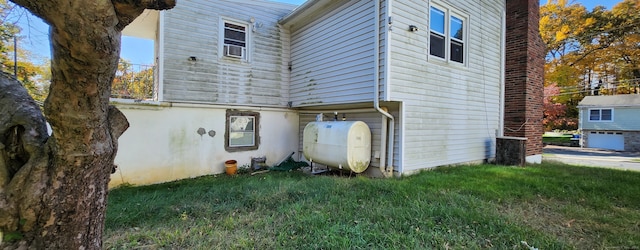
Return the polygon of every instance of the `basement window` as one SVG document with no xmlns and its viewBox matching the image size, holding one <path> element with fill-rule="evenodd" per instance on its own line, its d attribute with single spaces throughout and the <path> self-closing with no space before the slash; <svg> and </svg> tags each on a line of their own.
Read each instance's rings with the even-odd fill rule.
<svg viewBox="0 0 640 250">
<path fill-rule="evenodd" d="M 259 143 L 259 122 L 260 116 L 258 112 L 239 111 L 233 110 L 227 110 L 226 115 L 225 149 L 229 152 L 254 150 L 258 149 Z"/>
</svg>

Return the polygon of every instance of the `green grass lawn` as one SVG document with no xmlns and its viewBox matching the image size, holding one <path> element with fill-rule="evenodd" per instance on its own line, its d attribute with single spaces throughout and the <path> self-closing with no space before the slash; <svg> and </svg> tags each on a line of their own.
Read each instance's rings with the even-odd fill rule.
<svg viewBox="0 0 640 250">
<path fill-rule="evenodd" d="M 564 143 L 568 144 L 571 143 L 571 139 L 573 138 L 573 134 L 545 134 L 542 139 L 543 143 L 548 144 L 560 144 Z"/>
<path fill-rule="evenodd" d="M 392 179 L 349 178 L 328 176 L 309 176 L 297 171 L 233 176 L 218 175 L 151 186 L 118 188 L 110 192 L 106 223 L 105 249 L 246 249 L 250 248 L 265 249 L 459 249 L 463 248 L 528 249 L 523 242 L 540 249 L 638 249 L 640 245 L 640 173 L 546 163 L 523 168 L 488 165 L 441 168 L 407 177 Z"/>
</svg>

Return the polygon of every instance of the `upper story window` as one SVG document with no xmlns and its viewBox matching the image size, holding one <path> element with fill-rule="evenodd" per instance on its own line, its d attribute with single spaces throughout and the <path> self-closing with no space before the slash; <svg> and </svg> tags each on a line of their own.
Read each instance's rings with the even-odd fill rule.
<svg viewBox="0 0 640 250">
<path fill-rule="evenodd" d="M 430 9 L 429 25 L 430 31 L 430 55 L 436 57 L 449 61 L 460 63 L 465 63 L 466 25 L 467 18 L 460 14 L 455 13 L 450 9 L 439 6 L 431 6 Z"/>
<path fill-rule="evenodd" d="M 589 112 L 589 121 L 613 121 L 613 110 L 611 109 L 590 109 Z"/>
<path fill-rule="evenodd" d="M 248 30 L 249 26 L 246 24 L 224 20 L 222 20 L 223 26 L 221 28 L 222 32 L 221 36 L 222 40 L 221 42 L 222 46 L 221 50 L 222 56 L 230 58 L 235 58 L 240 59 L 244 61 L 248 61 L 248 50 L 249 34 Z"/>
</svg>

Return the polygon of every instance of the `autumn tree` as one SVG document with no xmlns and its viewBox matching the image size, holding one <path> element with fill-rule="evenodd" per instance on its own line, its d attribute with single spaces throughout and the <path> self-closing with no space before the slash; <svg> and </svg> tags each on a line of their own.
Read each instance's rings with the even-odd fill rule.
<svg viewBox="0 0 640 250">
<path fill-rule="evenodd" d="M 583 27 L 582 22 L 587 12 L 584 6 L 577 4 L 568 4 L 568 0 L 561 0 L 553 1 L 549 0 L 548 3 L 540 7 L 540 35 L 545 43 L 547 52 L 549 56 L 547 59 L 558 59 L 562 60 L 565 55 L 570 52 L 578 49 L 579 43 L 576 43 L 576 38 L 583 29 L 578 27 Z"/>
<path fill-rule="evenodd" d="M 619 79 L 640 79 L 640 1 L 634 0 L 627 0 L 620 3 L 614 7 L 609 15 L 609 24 L 605 26 L 605 30 L 608 35 L 610 46 L 612 56 L 616 61 L 620 70 L 617 75 Z"/>
<path fill-rule="evenodd" d="M 30 94 L 37 100 L 41 102 L 44 101 L 46 91 L 45 88 L 48 87 L 48 81 L 42 77 L 44 67 L 35 64 L 29 60 L 30 56 L 29 52 L 16 47 L 14 41 L 21 42 L 21 37 L 17 35 L 21 31 L 20 27 L 9 21 L 15 16 L 19 16 L 25 10 L 21 10 L 4 0 L 0 0 L 0 66 L 2 71 L 12 74 L 17 73 L 17 77 L 27 89 Z"/>
<path fill-rule="evenodd" d="M 132 99 L 139 100 L 152 99 L 154 91 L 154 67 L 151 65 L 133 65 L 130 61 L 121 58 L 119 62 L 118 66 L 112 86 L 112 97 L 115 98 Z"/>
<path fill-rule="evenodd" d="M 29 56 L 29 51 L 18 50 L 18 61 L 10 60 L 5 60 L 1 63 L 5 73 L 14 75 L 14 66 L 17 74 L 15 76 L 27 90 L 31 97 L 40 103 L 43 103 L 46 97 L 49 85 L 49 80 L 45 71 L 49 68 L 47 66 L 37 65 L 27 59 Z"/>
<path fill-rule="evenodd" d="M 13 39 L 19 31 L 19 27 L 12 23 L 6 21 L 11 13 L 12 9 L 13 9 L 11 5 L 6 2 L 6 0 L 0 0 L 0 60 L 4 61 L 9 59 L 6 53 L 12 50 L 8 46 Z"/>
<path fill-rule="evenodd" d="M 119 59 L 121 31 L 146 9 L 166 10 L 175 6 L 175 0 L 95 0 L 91 1 L 33 0 L 11 0 L 16 4 L 22 6 L 49 24 L 52 51 L 50 92 L 44 104 L 44 116 L 22 85 L 12 77 L 0 72 L 0 140 L 0 234 L 4 235 L 0 248 L 45 249 L 101 249 L 109 179 L 117 149 L 117 139 L 128 127 L 128 121 L 117 108 L 109 105 L 111 86 Z M 53 132 L 50 137 L 46 131 L 44 117 L 51 125 Z"/>
<path fill-rule="evenodd" d="M 601 6 L 596 6 L 592 11 L 577 3 L 570 4 L 568 0 L 549 0 L 547 4 L 541 6 L 540 34 L 547 46 L 547 55 L 545 69 L 545 86 L 555 85 L 561 90 L 553 101 L 567 106 L 565 118 L 577 120 L 578 116 L 577 104 L 586 96 L 596 92 L 593 88 L 600 87 L 599 94 L 613 94 L 638 93 L 638 84 L 640 80 L 640 2 L 636 0 L 624 0 L 614 6 L 611 11 Z"/>
<path fill-rule="evenodd" d="M 577 119 L 565 116 L 567 111 L 567 107 L 565 104 L 559 103 L 556 99 L 560 97 L 560 88 L 556 84 L 552 84 L 544 87 L 544 95 L 543 104 L 544 112 L 543 125 L 546 131 L 550 131 L 554 129 L 573 129 L 577 124 Z"/>
</svg>

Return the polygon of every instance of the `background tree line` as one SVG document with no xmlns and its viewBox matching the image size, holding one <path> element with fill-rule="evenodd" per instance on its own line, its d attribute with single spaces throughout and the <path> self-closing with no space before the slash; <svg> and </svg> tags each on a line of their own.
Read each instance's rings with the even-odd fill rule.
<svg viewBox="0 0 640 250">
<path fill-rule="evenodd" d="M 23 85 L 35 100 L 42 102 L 47 94 L 47 90 L 50 78 L 49 66 L 35 64 L 30 52 L 14 46 L 14 39 L 16 39 L 15 43 L 19 45 L 23 42 L 22 37 L 18 36 L 21 28 L 11 21 L 20 17 L 26 11 L 18 8 L 14 5 L 9 3 L 5 0 L 0 0 L 0 66 L 3 72 L 13 75 L 17 73 L 16 77 Z M 14 53 L 17 53 L 17 60 L 14 60 Z"/>
<path fill-rule="evenodd" d="M 42 104 L 47 95 L 51 78 L 49 59 L 43 60 L 45 62 L 38 65 L 37 61 L 29 51 L 22 49 L 20 45 L 27 40 L 20 36 L 20 32 L 23 28 L 17 24 L 17 19 L 22 18 L 27 18 L 25 10 L 5 0 L 0 0 L 0 66 L 2 71 L 12 75 L 17 71 L 16 77 L 28 91 L 31 96 L 38 102 Z M 144 100 L 153 98 L 154 90 L 154 65 L 145 65 L 133 64 L 129 61 L 121 58 L 119 62 L 115 77 L 112 86 L 112 98 Z M 14 39 L 17 39 L 17 48 L 14 48 Z M 17 60 L 14 60 L 14 54 L 17 50 Z M 17 61 L 17 68 L 14 67 Z"/>
<path fill-rule="evenodd" d="M 640 0 L 625 0 L 618 3 L 610 11 L 601 5 L 589 11 L 580 3 L 570 3 L 566 0 L 549 0 L 547 4 L 541 6 L 540 34 L 547 47 L 547 54 L 545 68 L 545 118 L 543 122 L 546 130 L 559 129 L 577 129 L 578 117 L 577 105 L 586 95 L 605 94 L 640 94 Z"/>
<path fill-rule="evenodd" d="M 152 65 L 147 65 L 133 64 L 128 60 L 120 58 L 117 70 L 112 85 L 112 90 L 111 97 L 114 98 L 129 99 L 142 100 L 153 99 L 155 87 L 154 82 L 154 71 L 155 67 Z"/>
</svg>

